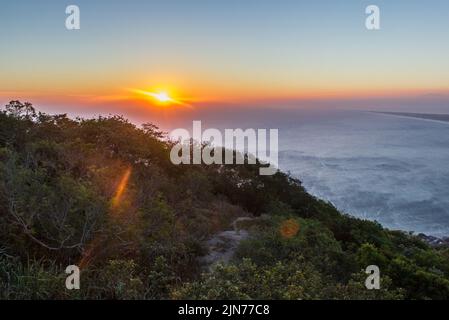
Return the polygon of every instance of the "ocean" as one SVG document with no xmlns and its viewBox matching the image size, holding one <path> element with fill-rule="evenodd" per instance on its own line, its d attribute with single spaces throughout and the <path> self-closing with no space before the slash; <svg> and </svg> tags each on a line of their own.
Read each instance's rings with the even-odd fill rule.
<svg viewBox="0 0 449 320">
<path fill-rule="evenodd" d="M 200 115 L 194 120 L 203 120 L 204 126 L 221 129 L 272 128 L 279 130 L 279 166 L 281 170 L 289 172 L 295 177 L 300 179 L 309 193 L 330 202 L 340 210 L 351 215 L 365 219 L 374 220 L 391 229 L 409 231 L 440 237 L 449 236 L 449 123 L 362 111 L 344 110 L 303 110 L 287 110 L 272 112 L 255 112 L 229 113 L 213 119 L 208 117 L 205 121 Z"/>
<path fill-rule="evenodd" d="M 331 202 L 342 211 L 364 219 L 375 220 L 389 228 L 416 232 L 440 237 L 449 235 L 449 124 L 433 121 L 356 111 L 310 112 L 296 118 L 294 122 L 289 121 L 280 128 L 279 138 L 280 158 L 279 162 L 280 168 L 299 178 L 310 193 Z"/>
</svg>

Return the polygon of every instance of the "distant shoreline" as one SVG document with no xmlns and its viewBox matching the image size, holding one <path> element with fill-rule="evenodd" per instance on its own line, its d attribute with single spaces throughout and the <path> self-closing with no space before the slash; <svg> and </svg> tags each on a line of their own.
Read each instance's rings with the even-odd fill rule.
<svg viewBox="0 0 449 320">
<path fill-rule="evenodd" d="M 432 114 L 416 113 L 398 112 L 394 112 L 372 111 L 368 111 L 371 113 L 382 114 L 396 116 L 411 118 L 415 118 L 416 119 L 433 121 L 438 122 L 449 123 L 449 114 Z"/>
</svg>

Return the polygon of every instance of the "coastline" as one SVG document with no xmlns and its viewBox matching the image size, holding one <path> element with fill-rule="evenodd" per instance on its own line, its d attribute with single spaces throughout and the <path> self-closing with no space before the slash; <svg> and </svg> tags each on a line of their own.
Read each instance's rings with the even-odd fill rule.
<svg viewBox="0 0 449 320">
<path fill-rule="evenodd" d="M 403 118 L 420 120 L 427 121 L 435 122 L 436 123 L 449 124 L 449 114 L 428 114 L 416 113 L 398 112 L 394 112 L 372 111 L 368 111 L 369 113 L 385 115 L 393 116 Z"/>
</svg>

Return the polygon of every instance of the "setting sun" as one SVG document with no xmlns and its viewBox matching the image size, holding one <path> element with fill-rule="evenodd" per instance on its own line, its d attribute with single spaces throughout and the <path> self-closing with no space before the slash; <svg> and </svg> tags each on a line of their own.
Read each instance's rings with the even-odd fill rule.
<svg viewBox="0 0 449 320">
<path fill-rule="evenodd" d="M 177 103 L 177 101 L 171 97 L 167 91 L 149 92 L 150 91 L 138 90 L 132 90 L 136 93 L 147 96 L 153 98 L 157 102 L 165 104 L 170 103 Z"/>
<path fill-rule="evenodd" d="M 165 92 L 160 92 L 158 93 L 149 93 L 149 95 L 150 95 L 160 102 L 164 103 L 169 102 L 175 101 L 167 94 L 169 93 Z"/>
<path fill-rule="evenodd" d="M 183 101 L 183 99 L 179 98 L 175 98 L 166 90 L 161 90 L 149 91 L 138 89 L 130 89 L 130 91 L 131 91 L 147 98 L 150 97 L 152 102 L 156 103 L 157 104 L 166 106 L 173 105 L 180 105 L 184 106 L 191 107 L 191 106 Z"/>
</svg>

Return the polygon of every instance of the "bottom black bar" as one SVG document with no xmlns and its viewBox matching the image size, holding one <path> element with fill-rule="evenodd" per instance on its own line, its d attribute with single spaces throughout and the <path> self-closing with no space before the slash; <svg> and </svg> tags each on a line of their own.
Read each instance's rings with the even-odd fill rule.
<svg viewBox="0 0 449 320">
<path fill-rule="evenodd" d="M 31 312 L 30 314 L 45 312 L 46 319 L 53 317 L 60 319 L 64 318 L 99 317 L 110 314 L 123 319 L 132 315 L 143 315 L 138 318 L 147 319 L 260 319 L 312 319 L 320 316 L 353 318 L 358 319 L 374 318 L 381 319 L 387 316 L 396 316 L 401 317 L 425 315 L 426 317 L 434 313 L 443 312 L 447 306 L 446 301 L 0 301 L 0 312 L 6 314 L 10 312 L 17 316 L 24 312 Z"/>
</svg>

